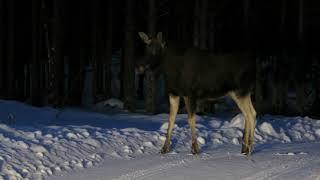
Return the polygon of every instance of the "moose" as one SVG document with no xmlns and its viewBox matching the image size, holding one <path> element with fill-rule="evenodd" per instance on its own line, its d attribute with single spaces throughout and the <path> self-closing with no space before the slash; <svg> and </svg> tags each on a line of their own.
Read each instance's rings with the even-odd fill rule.
<svg viewBox="0 0 320 180">
<path fill-rule="evenodd" d="M 255 63 L 254 56 L 248 53 L 230 54 L 214 54 L 199 50 L 195 48 L 190 48 L 183 51 L 178 51 L 175 45 L 169 41 L 167 44 L 163 40 L 161 31 L 154 37 L 149 36 L 143 32 L 138 32 L 139 36 L 145 44 L 145 48 L 146 52 L 144 61 L 137 64 L 137 70 L 142 71 L 148 70 L 164 74 L 167 85 L 167 91 L 169 94 L 169 100 L 170 108 L 167 133 L 165 142 L 161 150 L 162 154 L 168 153 L 170 150 L 172 132 L 179 107 L 180 98 L 181 96 L 184 100 L 188 115 L 188 123 L 191 129 L 192 143 L 191 150 L 192 154 L 199 154 L 199 149 L 196 131 L 196 104 L 197 100 L 208 99 L 216 99 L 224 96 L 228 96 L 233 99 L 243 114 L 245 119 L 245 125 L 243 137 L 242 149 L 241 153 L 250 156 L 254 141 L 254 137 L 256 117 L 256 113 L 251 100 L 251 94 L 255 80 Z"/>
</svg>

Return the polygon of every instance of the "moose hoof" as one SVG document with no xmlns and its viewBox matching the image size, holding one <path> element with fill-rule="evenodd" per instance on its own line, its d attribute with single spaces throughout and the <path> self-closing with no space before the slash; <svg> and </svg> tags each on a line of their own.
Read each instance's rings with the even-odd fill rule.
<svg viewBox="0 0 320 180">
<path fill-rule="evenodd" d="M 161 154 L 165 154 L 170 152 L 170 147 L 165 145 L 164 145 L 160 152 Z"/>
<path fill-rule="evenodd" d="M 250 156 L 251 154 L 251 148 L 247 147 L 249 146 L 243 145 L 242 148 L 241 153 L 247 156 Z"/>
<path fill-rule="evenodd" d="M 192 154 L 194 154 L 195 155 L 200 153 L 199 147 L 197 143 L 193 143 L 191 149 Z"/>
</svg>

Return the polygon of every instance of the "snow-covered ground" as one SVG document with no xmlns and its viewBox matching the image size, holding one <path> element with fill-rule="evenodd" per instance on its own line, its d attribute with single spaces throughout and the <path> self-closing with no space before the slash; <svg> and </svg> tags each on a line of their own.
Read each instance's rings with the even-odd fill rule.
<svg viewBox="0 0 320 180">
<path fill-rule="evenodd" d="M 243 115 L 218 114 L 213 117 L 203 116 L 197 118 L 198 140 L 201 146 L 201 154 L 194 156 L 190 154 L 190 133 L 185 114 L 178 115 L 173 134 L 172 153 L 165 155 L 159 154 L 167 127 L 168 114 L 162 114 L 151 116 L 135 113 L 118 112 L 114 113 L 100 113 L 90 112 L 78 109 L 66 109 L 62 111 L 50 108 L 37 108 L 13 101 L 0 101 L 0 179 L 49 179 L 53 180 L 70 179 L 156 179 L 287 179 L 313 179 L 320 180 L 320 120 L 316 120 L 305 117 L 283 117 L 266 115 L 258 118 L 255 136 L 256 143 L 254 151 L 250 159 L 240 154 L 243 123 Z"/>
</svg>

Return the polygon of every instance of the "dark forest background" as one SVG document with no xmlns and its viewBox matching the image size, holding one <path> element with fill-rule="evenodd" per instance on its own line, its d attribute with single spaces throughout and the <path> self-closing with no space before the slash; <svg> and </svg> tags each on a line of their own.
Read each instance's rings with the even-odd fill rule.
<svg viewBox="0 0 320 180">
<path fill-rule="evenodd" d="M 160 112 L 159 105 L 167 97 L 159 97 L 159 88 L 158 80 L 148 76 L 137 76 L 134 69 L 135 61 L 143 55 L 144 47 L 138 35 L 139 30 L 154 35 L 158 32 L 163 32 L 166 39 L 174 40 L 187 47 L 195 46 L 201 49 L 206 49 L 214 53 L 230 53 L 247 50 L 253 51 L 257 56 L 257 77 L 254 100 L 259 112 L 265 113 L 317 115 L 320 91 L 319 63 L 320 53 L 320 2 L 316 0 L 160 0 L 95 0 L 91 1 L 41 0 L 24 1 L 10 0 L 0 0 L 0 98 L 17 100 L 37 106 L 51 105 L 56 107 L 79 106 L 84 104 L 83 95 L 85 87 L 85 79 L 90 71 L 92 81 L 89 84 L 93 103 L 112 98 L 120 98 L 125 104 L 125 108 L 133 111 L 138 108 L 145 108 L 148 113 L 155 113 Z M 214 111 L 215 106 L 208 102 L 202 104 L 199 111 Z M 113 91 L 112 84 L 113 78 L 119 79 L 120 85 L 117 96 Z M 114 76 L 113 67 L 119 68 L 120 72 Z M 139 102 L 143 102 L 141 107 Z"/>
</svg>

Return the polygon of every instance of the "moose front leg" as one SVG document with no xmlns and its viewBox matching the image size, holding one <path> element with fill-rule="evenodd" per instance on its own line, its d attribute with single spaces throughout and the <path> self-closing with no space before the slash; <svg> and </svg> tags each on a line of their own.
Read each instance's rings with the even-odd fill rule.
<svg viewBox="0 0 320 180">
<path fill-rule="evenodd" d="M 195 113 L 196 109 L 196 102 L 194 98 L 186 97 L 184 97 L 184 99 L 187 111 L 188 111 L 188 122 L 191 130 L 192 140 L 192 145 L 191 150 L 192 154 L 199 154 L 199 148 L 197 140 L 196 130 L 195 125 L 196 127 L 196 117 Z"/>
<path fill-rule="evenodd" d="M 168 126 L 166 140 L 161 151 L 162 154 L 168 153 L 170 151 L 171 141 L 172 130 L 174 126 L 175 121 L 177 113 L 179 108 L 179 104 L 180 98 L 179 96 L 175 96 L 171 94 L 169 96 L 170 110 L 168 124 Z"/>
</svg>

